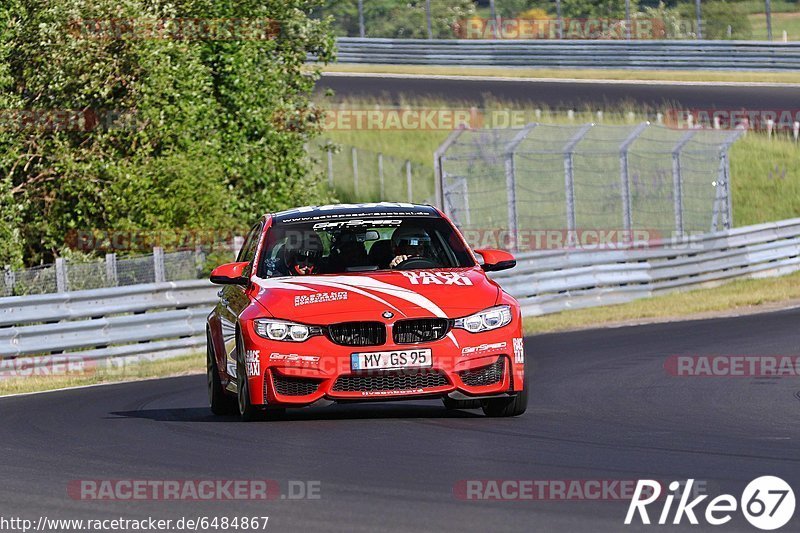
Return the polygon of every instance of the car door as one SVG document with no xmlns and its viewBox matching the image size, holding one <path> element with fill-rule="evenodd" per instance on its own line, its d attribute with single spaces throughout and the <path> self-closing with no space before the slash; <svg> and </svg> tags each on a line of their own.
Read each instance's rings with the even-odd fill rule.
<svg viewBox="0 0 800 533">
<path fill-rule="evenodd" d="M 219 298 L 220 320 L 225 347 L 226 357 L 226 369 L 229 376 L 236 377 L 236 349 L 235 330 L 238 317 L 250 304 L 250 299 L 247 293 L 247 287 L 239 285 L 225 285 L 218 293 Z M 263 228 L 263 222 L 258 222 L 249 232 L 237 257 L 237 262 L 250 262 L 249 266 L 242 272 L 243 276 L 249 277 L 253 267 L 253 263 L 257 247 Z"/>
</svg>

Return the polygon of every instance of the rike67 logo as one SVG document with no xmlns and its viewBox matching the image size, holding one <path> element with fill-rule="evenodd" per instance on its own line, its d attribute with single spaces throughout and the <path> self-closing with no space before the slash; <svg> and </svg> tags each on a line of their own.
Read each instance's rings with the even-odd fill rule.
<svg viewBox="0 0 800 533">
<path fill-rule="evenodd" d="M 704 513 L 700 512 L 701 504 L 709 495 L 701 495 L 689 500 L 694 479 L 688 479 L 682 491 L 682 483 L 675 481 L 669 484 L 668 489 L 671 493 L 662 498 L 662 485 L 656 480 L 638 480 L 624 523 L 629 526 L 637 515 L 642 524 L 651 524 L 651 520 L 647 507 L 655 502 L 660 502 L 652 506 L 656 511 L 663 498 L 663 506 L 656 523 L 662 525 L 667 524 L 672 516 L 672 524 L 679 525 L 684 517 L 693 525 L 699 524 L 698 515 L 705 519 L 706 523 L 715 526 L 727 524 L 739 508 L 750 525 L 762 530 L 775 530 L 787 524 L 794 514 L 795 506 L 795 495 L 790 485 L 780 478 L 773 476 L 762 476 L 750 482 L 744 490 L 739 500 L 729 494 L 719 495 L 707 502 Z M 672 504 L 677 494 L 679 500 L 672 515 Z"/>
</svg>

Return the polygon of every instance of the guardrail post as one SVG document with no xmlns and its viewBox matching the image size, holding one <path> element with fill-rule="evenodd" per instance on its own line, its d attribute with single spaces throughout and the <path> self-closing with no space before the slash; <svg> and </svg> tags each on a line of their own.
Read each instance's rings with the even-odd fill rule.
<svg viewBox="0 0 800 533">
<path fill-rule="evenodd" d="M 691 139 L 696 134 L 696 129 L 685 133 L 677 143 L 672 152 L 673 199 L 676 236 L 680 238 L 684 237 L 683 206 L 682 183 L 683 183 L 680 153 L 683 148 Z"/>
<path fill-rule="evenodd" d="M 413 203 L 413 194 L 412 175 L 411 164 L 410 160 L 406 160 L 405 164 L 406 174 L 406 179 L 407 195 L 408 203 Z"/>
<path fill-rule="evenodd" d="M 465 131 L 462 127 L 451 132 L 447 138 L 437 149 L 434 153 L 434 162 L 435 199 L 436 207 L 444 211 L 446 215 L 451 216 L 447 207 L 444 201 L 444 181 L 445 173 L 443 166 L 446 151 L 456 142 L 460 135 Z"/>
<path fill-rule="evenodd" d="M 509 244 L 511 251 L 517 251 L 518 246 L 518 219 L 516 189 L 516 168 L 514 155 L 516 150 L 519 145 L 537 124 L 531 123 L 521 129 L 509 143 L 505 146 L 505 172 L 508 203 L 508 220 Z"/>
<path fill-rule="evenodd" d="M 163 248 L 159 247 L 153 247 L 153 255 L 154 277 L 156 283 L 165 282 L 165 276 L 164 253 Z"/>
<path fill-rule="evenodd" d="M 565 182 L 565 191 L 567 222 L 567 237 L 571 244 L 571 240 L 575 237 L 576 223 L 574 192 L 574 161 L 573 157 L 575 148 L 580 141 L 588 132 L 592 128 L 593 124 L 584 124 L 578 131 L 568 142 L 563 148 L 564 156 Z"/>
<path fill-rule="evenodd" d="M 638 124 L 631 133 L 625 140 L 620 147 L 620 170 L 621 190 L 623 214 L 623 224 L 626 235 L 626 240 L 630 238 L 632 227 L 632 215 L 631 198 L 628 171 L 628 151 L 631 145 L 636 139 L 647 127 L 649 123 L 646 122 Z"/>
<path fill-rule="evenodd" d="M 67 271 L 67 267 L 64 258 L 56 258 L 55 262 L 56 276 L 56 281 L 57 293 L 66 292 L 68 289 Z"/>
<path fill-rule="evenodd" d="M 385 198 L 384 168 L 383 165 L 383 155 L 380 151 L 378 154 L 378 164 L 379 186 L 380 199 L 382 202 Z"/>
<path fill-rule="evenodd" d="M 354 182 L 354 197 L 357 199 L 359 192 L 358 168 L 357 151 L 356 147 L 351 147 L 351 152 L 353 172 Z"/>
<path fill-rule="evenodd" d="M 116 253 L 109 253 L 105 255 L 105 263 L 106 277 L 107 283 L 109 287 L 113 287 L 118 286 L 117 261 Z"/>
</svg>

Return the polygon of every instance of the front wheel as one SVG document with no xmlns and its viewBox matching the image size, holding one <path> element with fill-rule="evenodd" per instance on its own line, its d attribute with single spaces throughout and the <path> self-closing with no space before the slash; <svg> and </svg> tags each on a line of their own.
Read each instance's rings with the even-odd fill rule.
<svg viewBox="0 0 800 533">
<path fill-rule="evenodd" d="M 239 413 L 242 420 L 246 422 L 270 419 L 278 417 L 284 413 L 286 409 L 278 408 L 264 408 L 260 406 L 254 406 L 250 399 L 249 382 L 244 361 L 244 350 L 241 338 L 237 336 L 237 355 L 236 359 L 237 363 L 237 401 Z"/>
</svg>

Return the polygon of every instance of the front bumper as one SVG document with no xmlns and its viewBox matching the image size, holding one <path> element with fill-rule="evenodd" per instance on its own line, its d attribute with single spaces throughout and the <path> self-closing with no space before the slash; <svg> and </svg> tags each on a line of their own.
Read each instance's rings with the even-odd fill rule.
<svg viewBox="0 0 800 533">
<path fill-rule="evenodd" d="M 473 399 L 513 395 L 524 387 L 524 357 L 521 352 L 521 334 L 519 322 L 515 320 L 510 324 L 497 330 L 475 334 L 452 328 L 447 336 L 437 341 L 417 344 L 394 344 L 390 341 L 380 346 L 344 346 L 336 344 L 324 336 L 313 337 L 302 343 L 271 341 L 258 336 L 250 325 L 242 328 L 252 404 L 297 407 L 334 401 L 339 402 L 404 399 L 448 396 L 459 399 Z M 351 356 L 354 352 L 407 351 L 416 348 L 430 348 L 432 353 L 432 367 L 423 369 L 352 371 Z"/>
</svg>

